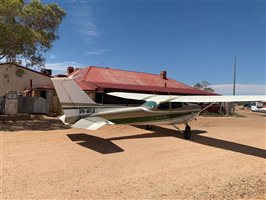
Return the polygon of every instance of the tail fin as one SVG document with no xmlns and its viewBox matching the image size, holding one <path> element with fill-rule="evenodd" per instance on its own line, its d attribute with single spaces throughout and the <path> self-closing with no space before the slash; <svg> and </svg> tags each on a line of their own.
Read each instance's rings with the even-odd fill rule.
<svg viewBox="0 0 266 200">
<path fill-rule="evenodd" d="M 53 83 L 63 110 L 65 115 L 65 116 L 60 119 L 63 119 L 65 123 L 73 123 L 77 121 L 79 119 L 85 116 L 88 116 L 94 113 L 95 113 L 95 108 L 97 104 L 81 89 L 73 79 L 65 78 L 53 78 L 51 79 Z"/>
</svg>

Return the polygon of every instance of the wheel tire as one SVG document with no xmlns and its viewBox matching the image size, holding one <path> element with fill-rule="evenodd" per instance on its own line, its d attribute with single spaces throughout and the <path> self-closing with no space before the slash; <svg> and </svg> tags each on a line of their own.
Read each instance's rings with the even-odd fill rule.
<svg viewBox="0 0 266 200">
<path fill-rule="evenodd" d="M 184 139 L 190 139 L 191 137 L 191 127 L 187 125 L 185 128 L 184 135 Z"/>
<path fill-rule="evenodd" d="M 146 125 L 146 130 L 152 130 L 152 126 L 150 125 Z"/>
</svg>

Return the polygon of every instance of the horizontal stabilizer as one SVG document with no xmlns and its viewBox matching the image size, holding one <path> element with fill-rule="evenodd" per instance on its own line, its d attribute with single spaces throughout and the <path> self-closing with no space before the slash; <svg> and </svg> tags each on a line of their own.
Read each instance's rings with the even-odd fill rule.
<svg viewBox="0 0 266 200">
<path fill-rule="evenodd" d="M 100 117 L 88 117 L 86 118 L 81 119 L 74 124 L 73 123 L 72 127 L 77 128 L 81 128 L 91 130 L 95 130 L 105 125 L 111 125 L 115 123 L 112 123 L 112 122 Z"/>
</svg>

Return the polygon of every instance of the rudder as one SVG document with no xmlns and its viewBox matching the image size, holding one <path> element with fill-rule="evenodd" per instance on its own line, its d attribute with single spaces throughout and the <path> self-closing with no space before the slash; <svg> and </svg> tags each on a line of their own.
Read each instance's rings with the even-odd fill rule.
<svg viewBox="0 0 266 200">
<path fill-rule="evenodd" d="M 97 107 L 97 104 L 81 89 L 73 79 L 67 78 L 53 78 L 51 79 L 53 83 L 63 110 L 65 115 L 63 118 L 65 123 L 73 123 L 77 121 L 79 119 L 86 116 L 90 116 L 91 114 L 95 113 L 95 107 Z"/>
</svg>

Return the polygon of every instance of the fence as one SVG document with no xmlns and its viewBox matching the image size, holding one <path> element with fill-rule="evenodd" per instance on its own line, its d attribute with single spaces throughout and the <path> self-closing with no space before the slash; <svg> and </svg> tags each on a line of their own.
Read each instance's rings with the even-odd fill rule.
<svg viewBox="0 0 266 200">
<path fill-rule="evenodd" d="M 18 113 L 22 113 L 37 114 L 46 114 L 47 108 L 46 110 L 47 106 L 46 99 L 45 99 L 41 97 L 19 97 L 18 102 Z"/>
</svg>

